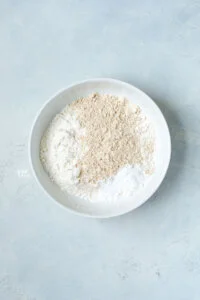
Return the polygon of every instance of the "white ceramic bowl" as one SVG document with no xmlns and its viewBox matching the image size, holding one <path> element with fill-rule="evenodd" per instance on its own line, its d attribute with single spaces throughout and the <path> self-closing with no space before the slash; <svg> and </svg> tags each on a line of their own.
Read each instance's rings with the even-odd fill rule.
<svg viewBox="0 0 200 300">
<path fill-rule="evenodd" d="M 145 94 L 145 93 L 131 85 L 118 80 L 102 78 L 104 79 L 95 79 L 83 81 L 70 86 L 59 93 L 47 102 L 40 111 L 33 125 L 30 141 L 30 158 L 32 167 L 36 178 L 39 183 L 47 193 L 50 196 L 69 210 L 84 216 L 97 217 L 103 218 L 117 216 L 128 212 L 138 207 L 148 200 L 157 189 L 164 178 L 169 165 L 171 153 L 171 142 L 168 127 L 162 113 L 155 103 Z M 121 201 L 117 204 L 109 203 L 105 201 L 96 203 L 83 200 L 77 197 L 72 196 L 62 192 L 59 187 L 52 183 L 48 176 L 45 172 L 40 161 L 39 154 L 40 140 L 45 130 L 55 115 L 63 109 L 65 105 L 80 97 L 86 96 L 95 92 L 112 94 L 119 96 L 124 96 L 134 103 L 140 106 L 153 123 L 156 131 L 156 170 L 144 188 L 139 191 L 134 197 L 127 198 L 125 201 Z"/>
</svg>

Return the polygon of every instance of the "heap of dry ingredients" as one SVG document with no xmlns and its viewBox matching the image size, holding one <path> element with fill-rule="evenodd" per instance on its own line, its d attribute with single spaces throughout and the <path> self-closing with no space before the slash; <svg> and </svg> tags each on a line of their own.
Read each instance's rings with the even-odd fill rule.
<svg viewBox="0 0 200 300">
<path fill-rule="evenodd" d="M 137 192 L 144 184 L 148 178 L 154 171 L 154 160 L 155 140 L 154 129 L 151 123 L 138 106 L 134 105 L 125 98 L 108 95 L 93 94 L 87 97 L 76 100 L 69 105 L 59 114 L 55 117 L 42 138 L 40 153 L 42 163 L 52 180 L 64 190 L 84 198 L 101 201 L 117 200 L 120 198 L 131 196 Z"/>
</svg>

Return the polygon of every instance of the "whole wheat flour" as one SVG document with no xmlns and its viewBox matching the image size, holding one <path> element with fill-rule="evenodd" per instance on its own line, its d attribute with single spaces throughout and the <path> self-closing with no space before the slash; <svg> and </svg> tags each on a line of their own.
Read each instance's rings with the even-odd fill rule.
<svg viewBox="0 0 200 300">
<path fill-rule="evenodd" d="M 81 169 L 80 178 L 81 183 L 94 183 L 114 175 L 119 169 L 125 165 L 133 165 L 138 164 L 142 166 L 146 173 L 152 174 L 154 167 L 154 162 L 153 158 L 154 148 L 154 132 L 150 123 L 139 107 L 130 103 L 127 99 L 109 95 L 103 95 L 96 94 L 74 101 L 71 106 L 74 110 L 81 125 L 85 129 L 87 133 L 82 141 L 84 146 L 89 149 L 78 162 L 78 167 Z"/>
</svg>

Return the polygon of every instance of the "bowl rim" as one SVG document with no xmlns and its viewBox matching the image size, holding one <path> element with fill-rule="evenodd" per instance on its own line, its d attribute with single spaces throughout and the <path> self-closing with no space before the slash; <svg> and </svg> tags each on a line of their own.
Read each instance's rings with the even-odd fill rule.
<svg viewBox="0 0 200 300">
<path fill-rule="evenodd" d="M 140 207 L 151 198 L 154 193 L 158 190 L 164 179 L 168 171 L 171 158 L 171 140 L 170 131 L 166 119 L 158 105 L 154 101 L 151 97 L 140 89 L 129 83 L 116 79 L 104 77 L 97 77 L 99 78 L 94 78 L 78 81 L 75 82 L 65 87 L 60 89 L 59 91 L 55 93 L 46 101 L 44 103 L 38 111 L 35 116 L 33 120 L 31 128 L 28 139 L 28 150 L 29 162 L 33 176 L 40 187 L 51 200 L 58 205 L 64 209 L 77 215 L 92 218 L 98 218 L 98 219 L 115 217 L 123 215 L 132 211 Z M 78 211 L 66 206 L 59 201 L 54 198 L 44 187 L 37 175 L 35 169 L 32 159 L 31 148 L 34 129 L 38 119 L 40 115 L 45 108 L 51 101 L 70 88 L 74 87 L 77 85 L 91 82 L 97 82 L 100 81 L 105 81 L 113 83 L 122 84 L 125 86 L 132 88 L 136 91 L 148 98 L 155 106 L 162 117 L 163 121 L 164 122 L 168 140 L 168 144 L 169 150 L 167 158 L 168 158 L 166 163 L 164 172 L 160 178 L 159 183 L 153 191 L 149 195 L 149 196 L 139 203 L 134 207 L 125 211 L 120 212 L 116 213 L 110 213 L 102 215 L 96 215 Z"/>
</svg>

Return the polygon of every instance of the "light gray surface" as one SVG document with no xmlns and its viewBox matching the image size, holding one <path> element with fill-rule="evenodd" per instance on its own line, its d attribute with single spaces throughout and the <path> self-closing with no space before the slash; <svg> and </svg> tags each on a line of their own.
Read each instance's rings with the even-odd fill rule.
<svg viewBox="0 0 200 300">
<path fill-rule="evenodd" d="M 0 0 L 0 125 L 1 133 L 0 156 L 0 300 L 7 300 L 69 300 L 132 300 L 161 299 L 190 300 L 199 299 L 200 289 L 200 109 L 200 1 L 194 0 L 159 1 L 153 0 L 139 1 L 98 1 L 86 0 L 22 1 Z M 113 77 L 130 82 L 147 92 L 159 104 L 167 119 L 172 133 L 172 161 L 167 177 L 157 194 L 143 206 L 134 212 L 119 218 L 107 220 L 98 220 L 86 219 L 70 214 L 50 200 L 39 188 L 30 172 L 28 158 L 27 141 L 33 119 L 37 111 L 47 99 L 61 88 L 75 81 L 94 77 Z"/>
</svg>

